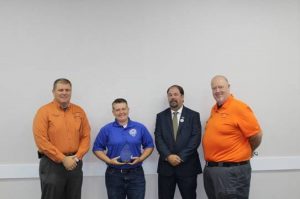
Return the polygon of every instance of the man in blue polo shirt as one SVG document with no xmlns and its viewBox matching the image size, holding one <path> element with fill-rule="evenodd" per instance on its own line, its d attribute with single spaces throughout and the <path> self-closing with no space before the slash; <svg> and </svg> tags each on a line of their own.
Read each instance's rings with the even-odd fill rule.
<svg viewBox="0 0 300 199">
<path fill-rule="evenodd" d="M 101 128 L 94 142 L 93 151 L 98 158 L 105 162 L 108 166 L 105 175 L 105 180 L 108 197 L 110 199 L 125 199 L 126 197 L 129 199 L 144 199 L 145 195 L 145 181 L 144 172 L 142 167 L 142 163 L 152 152 L 154 147 L 153 140 L 148 130 L 143 124 L 130 120 L 129 116 L 129 108 L 126 100 L 122 98 L 116 98 L 112 104 L 112 112 L 115 117 L 115 121 L 108 124 Z"/>
</svg>

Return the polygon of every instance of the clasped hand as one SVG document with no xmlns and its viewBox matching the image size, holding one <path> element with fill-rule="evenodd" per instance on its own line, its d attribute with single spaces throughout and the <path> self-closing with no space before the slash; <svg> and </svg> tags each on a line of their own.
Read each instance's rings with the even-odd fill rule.
<svg viewBox="0 0 300 199">
<path fill-rule="evenodd" d="M 140 157 L 131 157 L 131 160 L 133 161 L 129 162 L 119 162 L 119 160 L 120 156 L 116 157 L 111 159 L 109 164 L 114 165 L 126 165 L 124 164 L 134 165 L 140 162 L 141 162 L 141 161 Z"/>
<path fill-rule="evenodd" d="M 181 158 L 177 155 L 173 154 L 172 154 L 167 157 L 167 161 L 173 166 L 177 166 L 178 165 L 182 162 L 183 162 Z"/>
<path fill-rule="evenodd" d="M 65 168 L 65 169 L 70 171 L 75 169 L 77 166 L 77 162 L 80 160 L 75 156 L 65 156 L 62 162 Z"/>
</svg>

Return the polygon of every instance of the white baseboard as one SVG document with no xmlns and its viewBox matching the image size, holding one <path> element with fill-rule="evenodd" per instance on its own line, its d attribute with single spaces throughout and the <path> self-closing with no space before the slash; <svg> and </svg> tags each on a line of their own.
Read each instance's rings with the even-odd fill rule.
<svg viewBox="0 0 300 199">
<path fill-rule="evenodd" d="M 300 156 L 283 156 L 281 157 L 256 157 L 251 160 L 252 171 L 271 171 L 294 170 L 300 170 Z M 8 179 L 29 178 L 38 178 L 38 169 L 39 165 L 37 164 L 0 164 L 0 179 Z M 85 176 L 104 176 L 106 165 L 100 161 L 96 163 L 84 163 L 83 170 Z M 157 162 L 147 162 L 143 166 L 146 175 L 156 174 Z"/>
</svg>

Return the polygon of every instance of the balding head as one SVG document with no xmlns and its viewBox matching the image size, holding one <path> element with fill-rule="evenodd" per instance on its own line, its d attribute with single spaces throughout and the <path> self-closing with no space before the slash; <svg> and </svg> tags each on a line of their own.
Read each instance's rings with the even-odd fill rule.
<svg viewBox="0 0 300 199">
<path fill-rule="evenodd" d="M 214 81 L 218 81 L 223 80 L 224 81 L 228 83 L 226 84 L 229 84 L 228 80 L 225 76 L 221 75 L 217 75 L 213 77 L 211 81 L 211 86 Z"/>
<path fill-rule="evenodd" d="M 212 78 L 211 83 L 212 92 L 215 99 L 218 105 L 222 105 L 227 99 L 230 95 L 230 85 L 227 78 L 225 76 L 221 75 L 216 75 L 216 76 Z"/>
</svg>

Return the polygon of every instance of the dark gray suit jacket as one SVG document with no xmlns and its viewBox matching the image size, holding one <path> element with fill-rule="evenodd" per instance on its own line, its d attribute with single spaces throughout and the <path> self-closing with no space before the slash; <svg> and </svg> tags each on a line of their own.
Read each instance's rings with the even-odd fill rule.
<svg viewBox="0 0 300 199">
<path fill-rule="evenodd" d="M 161 175 L 169 176 L 173 175 L 184 176 L 189 176 L 196 175 L 203 172 L 202 170 L 197 149 L 199 147 L 201 140 L 201 129 L 200 114 L 184 106 L 180 118 L 176 141 L 175 141 L 173 132 L 171 110 L 169 108 L 157 114 L 155 132 L 155 141 L 157 149 L 160 155 L 158 165 L 157 172 Z M 177 154 L 184 162 L 179 165 L 174 167 L 166 161 L 167 156 L 171 154 Z"/>
</svg>

